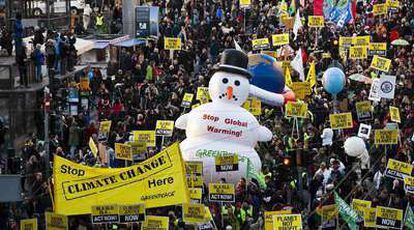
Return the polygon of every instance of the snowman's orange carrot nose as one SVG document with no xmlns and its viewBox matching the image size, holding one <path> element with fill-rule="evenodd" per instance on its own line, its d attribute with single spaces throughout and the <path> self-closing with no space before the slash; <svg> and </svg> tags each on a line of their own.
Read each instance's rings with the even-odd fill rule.
<svg viewBox="0 0 414 230">
<path fill-rule="evenodd" d="M 228 88 L 227 86 L 227 96 L 228 100 L 231 100 L 233 96 L 233 89 L 230 85 Z"/>
</svg>

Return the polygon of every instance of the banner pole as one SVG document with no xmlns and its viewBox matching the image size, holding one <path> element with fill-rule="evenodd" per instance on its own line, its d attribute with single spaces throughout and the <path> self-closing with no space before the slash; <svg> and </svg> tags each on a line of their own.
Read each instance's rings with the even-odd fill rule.
<svg viewBox="0 0 414 230">
<path fill-rule="evenodd" d="M 162 136 L 161 147 L 161 151 L 164 145 L 164 136 Z"/>
</svg>

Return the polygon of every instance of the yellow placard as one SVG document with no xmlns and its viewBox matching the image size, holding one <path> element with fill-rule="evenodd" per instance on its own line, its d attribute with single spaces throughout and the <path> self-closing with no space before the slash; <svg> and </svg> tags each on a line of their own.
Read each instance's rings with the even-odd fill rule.
<svg viewBox="0 0 414 230">
<path fill-rule="evenodd" d="M 142 162 L 129 167 L 121 168 L 96 168 L 78 164 L 55 155 L 53 171 L 54 179 L 54 200 L 56 212 L 68 215 L 76 215 L 87 214 L 91 212 L 91 207 L 97 204 L 104 205 L 116 203 L 120 205 L 138 203 L 143 203 L 148 208 L 182 204 L 190 202 L 185 175 L 184 164 L 178 143 L 175 143 L 152 157 Z M 131 191 L 134 191 L 135 196 L 131 195 Z"/>
<path fill-rule="evenodd" d="M 374 4 L 373 7 L 373 14 L 376 15 L 383 15 L 387 14 L 388 10 L 388 5 L 384 3 L 382 4 Z"/>
<path fill-rule="evenodd" d="M 366 46 L 353 46 L 349 48 L 349 59 L 353 60 L 360 59 L 366 59 L 368 56 L 368 47 Z"/>
<path fill-rule="evenodd" d="M 198 203 L 201 203 L 202 197 L 202 188 L 189 188 L 189 192 L 191 201 Z"/>
<path fill-rule="evenodd" d="M 36 230 L 38 229 L 37 224 L 37 218 L 34 218 L 30 219 L 24 219 L 20 220 L 20 230 Z"/>
<path fill-rule="evenodd" d="M 119 222 L 119 216 L 118 214 L 119 210 L 118 205 L 114 204 L 109 204 L 111 205 L 96 205 L 91 207 L 91 219 L 93 224 L 113 223 L 115 223 Z"/>
<path fill-rule="evenodd" d="M 362 200 L 358 199 L 353 199 L 352 202 L 352 209 L 354 209 L 362 218 L 364 215 L 365 210 L 366 210 L 371 207 L 371 201 Z"/>
<path fill-rule="evenodd" d="M 185 93 L 182 100 L 181 107 L 188 108 L 190 107 L 194 96 L 194 94 L 190 93 Z"/>
<path fill-rule="evenodd" d="M 261 101 L 258 99 L 254 97 L 250 97 L 243 103 L 242 107 L 249 111 L 251 113 L 255 116 L 260 116 L 261 114 Z"/>
<path fill-rule="evenodd" d="M 350 47 L 353 43 L 353 37 L 346 37 L 340 36 L 339 39 L 339 47 Z"/>
<path fill-rule="evenodd" d="M 139 155 L 147 152 L 147 146 L 145 142 L 129 142 L 128 145 L 130 146 L 131 150 L 132 158 L 135 155 Z"/>
<path fill-rule="evenodd" d="M 156 145 L 156 139 L 155 130 L 138 130 L 136 131 L 132 131 L 133 135 L 133 138 L 134 142 L 145 142 L 147 147 L 155 147 Z"/>
<path fill-rule="evenodd" d="M 290 214 L 293 212 L 290 210 L 281 210 L 279 211 L 266 211 L 264 212 L 265 226 L 265 230 L 273 230 L 273 216 L 285 214 Z"/>
<path fill-rule="evenodd" d="M 322 16 L 309 16 L 308 19 L 308 26 L 311 27 L 315 27 L 317 28 L 324 27 L 324 22 L 325 24 L 324 17 Z"/>
<path fill-rule="evenodd" d="M 186 177 L 187 183 L 190 189 L 191 188 L 198 188 L 203 187 L 203 183 L 204 183 L 202 175 L 197 175 L 193 174 L 191 175 L 187 175 Z"/>
<path fill-rule="evenodd" d="M 210 183 L 208 187 L 209 189 L 209 200 L 212 202 L 234 202 L 235 200 L 235 193 L 234 184 L 216 183 Z"/>
<path fill-rule="evenodd" d="M 366 36 L 360 36 L 352 37 L 352 44 L 355 46 L 369 46 L 370 42 L 370 36 L 368 35 Z"/>
<path fill-rule="evenodd" d="M 384 72 L 388 72 L 391 66 L 391 60 L 386 58 L 381 57 L 377 55 L 374 55 L 374 56 L 371 63 L 370 67 Z"/>
<path fill-rule="evenodd" d="M 251 0 L 240 0 L 240 6 L 243 7 L 250 6 L 251 4 Z"/>
<path fill-rule="evenodd" d="M 291 88 L 293 92 L 294 91 L 296 98 L 300 99 L 304 99 L 307 96 L 311 94 L 311 90 L 310 83 L 308 82 L 292 82 Z"/>
<path fill-rule="evenodd" d="M 388 6 L 388 7 L 393 8 L 399 8 L 399 1 L 397 0 L 387 0 L 386 3 Z"/>
<path fill-rule="evenodd" d="M 267 38 L 262 38 L 260 39 L 256 39 L 252 40 L 252 44 L 253 50 L 258 50 L 269 49 L 270 47 L 269 39 Z"/>
<path fill-rule="evenodd" d="M 164 49 L 167 50 L 181 50 L 181 38 L 164 37 Z"/>
<path fill-rule="evenodd" d="M 185 162 L 186 174 L 191 175 L 202 175 L 203 173 L 203 162 L 201 161 L 187 161 Z"/>
<path fill-rule="evenodd" d="M 68 228 L 68 220 L 67 216 L 55 213 L 49 212 L 45 212 L 46 230 L 67 230 Z M 89 211 L 90 213 L 90 210 Z"/>
<path fill-rule="evenodd" d="M 390 158 L 388 161 L 387 166 L 385 171 L 385 175 L 396 179 L 404 180 L 405 177 L 410 177 L 412 172 L 413 167 L 411 164 L 395 160 Z"/>
<path fill-rule="evenodd" d="M 362 121 L 363 120 L 371 119 L 373 118 L 372 114 L 372 110 L 371 101 L 362 101 L 356 103 L 356 110 L 358 118 L 358 120 Z"/>
<path fill-rule="evenodd" d="M 307 118 L 308 114 L 308 104 L 303 102 L 293 102 L 289 101 L 285 106 L 285 117 L 294 117 Z"/>
<path fill-rule="evenodd" d="M 338 210 L 336 206 L 337 205 L 326 205 L 319 208 L 317 209 L 317 213 L 322 217 L 320 218 L 324 221 L 330 221 L 336 219 L 338 215 Z"/>
<path fill-rule="evenodd" d="M 288 29 L 292 29 L 293 27 L 294 22 L 294 18 L 293 17 L 289 17 L 289 15 L 287 14 L 284 14 L 280 15 L 280 22 Z"/>
<path fill-rule="evenodd" d="M 387 47 L 387 43 L 377 43 L 371 42 L 369 45 L 369 50 L 368 54 L 371 55 L 386 55 Z"/>
<path fill-rule="evenodd" d="M 381 129 L 376 129 L 375 131 L 375 135 L 374 144 L 398 144 L 398 142 L 399 130 Z"/>
<path fill-rule="evenodd" d="M 392 208 L 380 206 L 376 206 L 376 226 L 379 227 L 392 228 L 396 228 L 401 229 L 402 227 L 403 210 L 399 209 Z"/>
<path fill-rule="evenodd" d="M 272 35 L 272 45 L 275 46 L 281 46 L 289 44 L 289 34 L 287 33 L 283 33 L 285 34 L 276 34 Z"/>
<path fill-rule="evenodd" d="M 117 159 L 124 160 L 128 160 L 132 161 L 133 157 L 132 155 L 131 146 L 128 144 L 119 143 L 115 143 L 115 156 Z"/>
<path fill-rule="evenodd" d="M 143 223 L 142 230 L 168 230 L 169 228 L 169 217 L 159 216 L 154 216 L 148 215 L 150 216 L 146 216 L 146 218 L 144 222 Z"/>
<path fill-rule="evenodd" d="M 155 132 L 156 136 L 167 136 L 171 137 L 173 133 L 174 127 L 174 121 L 164 120 L 157 120 L 156 125 L 156 127 Z"/>
<path fill-rule="evenodd" d="M 401 122 L 400 113 L 399 108 L 398 107 L 391 106 L 389 107 L 390 113 L 390 117 L 392 122 L 393 121 L 399 123 Z"/>
<path fill-rule="evenodd" d="M 282 215 L 277 215 L 273 216 L 273 229 L 276 230 L 284 230 L 288 228 L 289 229 L 302 229 L 302 219 L 300 214 L 284 214 Z"/>
<path fill-rule="evenodd" d="M 414 177 L 408 176 L 407 175 L 404 179 L 404 187 L 405 191 L 409 193 L 414 194 Z"/>
<path fill-rule="evenodd" d="M 202 204 L 192 204 L 186 203 L 182 205 L 183 211 L 183 220 L 185 223 L 192 224 L 205 223 L 203 222 L 209 221 L 205 219 L 206 211 L 205 206 Z"/>
<path fill-rule="evenodd" d="M 90 90 L 89 81 L 89 77 L 85 76 L 87 77 L 80 77 L 80 89 L 83 91 L 88 91 Z"/>
<path fill-rule="evenodd" d="M 364 212 L 363 219 L 364 217 L 364 227 L 373 228 L 377 227 L 376 226 L 376 208 L 367 208 Z"/>
<path fill-rule="evenodd" d="M 112 121 L 101 121 L 100 124 L 99 132 L 103 134 L 108 134 L 110 131 Z"/>
<path fill-rule="evenodd" d="M 239 160 L 238 155 L 234 154 L 236 155 L 229 155 L 223 156 L 217 155 L 215 158 L 215 162 L 216 172 L 236 171 L 240 170 L 239 169 Z"/>
<path fill-rule="evenodd" d="M 209 93 L 208 87 L 198 87 L 197 90 L 196 99 L 200 101 L 202 105 L 203 104 L 208 103 L 211 99 Z"/>
<path fill-rule="evenodd" d="M 331 53 L 327 52 L 326 53 L 322 53 L 322 58 L 325 59 L 331 58 Z"/>
<path fill-rule="evenodd" d="M 95 158 L 96 158 L 98 153 L 98 149 L 92 137 L 90 137 L 89 141 L 88 145 L 89 143 L 89 147 L 91 151 Z"/>
<path fill-rule="evenodd" d="M 146 220 L 145 219 L 145 205 L 143 204 L 134 204 L 130 205 L 118 205 L 119 222 L 122 223 L 134 223 L 142 221 Z"/>
<path fill-rule="evenodd" d="M 353 127 L 352 114 L 353 113 L 348 112 L 348 113 L 329 114 L 330 120 L 331 128 L 334 129 L 344 129 L 351 128 Z"/>
</svg>

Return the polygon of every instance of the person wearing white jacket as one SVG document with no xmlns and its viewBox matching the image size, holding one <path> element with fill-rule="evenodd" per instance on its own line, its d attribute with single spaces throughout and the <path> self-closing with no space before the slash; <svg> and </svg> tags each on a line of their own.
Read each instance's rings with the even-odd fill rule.
<svg viewBox="0 0 414 230">
<path fill-rule="evenodd" d="M 322 132 L 322 135 L 320 136 L 322 139 L 322 146 L 331 146 L 333 142 L 332 140 L 334 135 L 333 130 L 329 127 L 325 127 Z"/>
</svg>

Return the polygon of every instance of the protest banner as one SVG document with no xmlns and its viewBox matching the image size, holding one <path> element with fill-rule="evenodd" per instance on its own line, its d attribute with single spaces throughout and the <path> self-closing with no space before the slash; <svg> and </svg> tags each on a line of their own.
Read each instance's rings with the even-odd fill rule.
<svg viewBox="0 0 414 230">
<path fill-rule="evenodd" d="M 280 215 L 277 215 L 273 216 L 273 228 L 274 230 L 278 230 L 293 229 L 291 230 L 298 229 L 302 229 L 302 219 L 300 214 L 284 214 Z"/>
<path fill-rule="evenodd" d="M 374 132 L 375 137 L 374 142 L 374 144 L 398 144 L 398 142 L 399 130 L 380 129 L 376 129 Z"/>
<path fill-rule="evenodd" d="M 110 205 L 100 205 L 92 206 L 91 209 L 91 216 L 92 224 L 96 224 L 115 223 L 119 223 L 118 206 L 119 205 L 113 204 Z"/>
<path fill-rule="evenodd" d="M 236 155 L 219 156 L 221 155 L 216 156 L 215 159 L 215 164 L 216 172 L 236 171 L 238 171 L 239 161 L 238 155 L 234 154 Z"/>
<path fill-rule="evenodd" d="M 239 0 L 240 6 L 241 7 L 249 7 L 251 4 L 251 0 Z"/>
<path fill-rule="evenodd" d="M 297 99 L 303 99 L 307 96 L 311 94 L 311 90 L 310 83 L 308 82 L 292 82 L 291 88 L 294 92 Z"/>
<path fill-rule="evenodd" d="M 363 138 L 369 139 L 370 137 L 371 132 L 372 128 L 372 126 L 370 125 L 365 124 L 361 123 L 360 124 L 357 136 Z"/>
<path fill-rule="evenodd" d="M 289 44 L 289 34 L 287 33 L 283 33 L 285 34 L 276 34 L 272 35 L 272 45 L 275 46 L 281 46 Z"/>
<path fill-rule="evenodd" d="M 366 59 L 368 56 L 368 46 L 353 46 L 349 48 L 349 59 L 353 60 L 362 59 Z"/>
<path fill-rule="evenodd" d="M 30 219 L 24 219 L 20 220 L 20 230 L 36 230 L 38 229 L 37 222 L 37 218 L 34 218 Z"/>
<path fill-rule="evenodd" d="M 387 43 L 376 43 L 372 42 L 369 44 L 369 48 L 368 55 L 372 56 L 375 55 L 380 55 L 384 56 L 386 55 L 387 47 Z"/>
<path fill-rule="evenodd" d="M 202 175 L 203 173 L 203 162 L 201 161 L 186 161 L 185 164 L 186 174 L 191 175 Z"/>
<path fill-rule="evenodd" d="M 169 230 L 169 217 L 165 216 L 156 216 L 148 215 L 143 223 L 142 228 L 142 230 Z"/>
<path fill-rule="evenodd" d="M 91 151 L 95 158 L 96 156 L 97 158 L 98 150 L 98 149 L 92 137 L 90 137 L 89 141 L 88 145 L 89 143 L 89 147 Z"/>
<path fill-rule="evenodd" d="M 131 204 L 129 205 L 118 205 L 119 222 L 122 223 L 134 223 L 141 222 L 145 220 L 145 205 L 143 204 Z"/>
<path fill-rule="evenodd" d="M 49 212 L 45 212 L 45 214 L 46 230 L 68 230 L 68 220 L 67 216 L 60 214 Z"/>
<path fill-rule="evenodd" d="M 282 210 L 278 211 L 266 211 L 264 212 L 265 224 L 265 230 L 272 230 L 273 228 L 273 216 L 285 214 L 290 214 L 293 212 L 290 210 Z"/>
<path fill-rule="evenodd" d="M 234 184 L 216 183 L 209 183 L 209 198 L 210 202 L 234 202 L 235 200 L 235 193 Z"/>
<path fill-rule="evenodd" d="M 339 39 L 339 47 L 347 48 L 352 46 L 353 42 L 353 37 L 346 37 L 340 36 Z"/>
<path fill-rule="evenodd" d="M 156 145 L 156 139 L 155 130 L 140 130 L 136 131 L 132 131 L 133 135 L 133 138 L 134 142 L 141 142 L 145 143 L 147 147 L 155 147 Z"/>
<path fill-rule="evenodd" d="M 258 99 L 254 97 L 248 97 L 248 99 L 243 103 L 242 107 L 249 111 L 251 113 L 255 116 L 260 116 L 261 114 L 261 101 Z"/>
<path fill-rule="evenodd" d="M 388 228 L 401 229 L 402 227 L 403 210 L 399 209 L 392 208 L 380 206 L 376 206 L 376 226 L 379 228 Z"/>
<path fill-rule="evenodd" d="M 396 76 L 386 75 L 382 75 L 379 80 L 379 96 L 382 98 L 390 99 L 394 99 L 395 95 L 396 81 Z"/>
<path fill-rule="evenodd" d="M 398 122 L 396 123 L 401 123 L 400 112 L 398 107 L 390 106 L 389 105 L 390 115 L 391 121 Z"/>
<path fill-rule="evenodd" d="M 370 67 L 377 70 L 385 72 L 388 72 L 391 66 L 391 60 L 386 58 L 381 57 L 377 55 L 374 55 L 371 63 Z"/>
<path fill-rule="evenodd" d="M 390 158 L 388 161 L 386 169 L 384 175 L 395 179 L 404 180 L 405 177 L 407 177 L 411 176 L 412 171 L 413 167 L 411 164 L 395 160 Z"/>
<path fill-rule="evenodd" d="M 380 15 L 386 15 L 388 11 L 388 5 L 384 3 L 382 4 L 374 4 L 373 7 L 373 11 L 372 11 L 375 16 Z"/>
<path fill-rule="evenodd" d="M 183 221 L 188 224 L 194 224 L 207 222 L 209 221 L 205 219 L 206 211 L 205 206 L 202 204 L 192 204 L 184 203 L 182 206 L 183 213 L 182 214 Z"/>
<path fill-rule="evenodd" d="M 259 38 L 261 39 L 256 39 L 252 40 L 252 46 L 253 50 L 258 50 L 269 49 L 270 47 L 269 39 L 267 38 Z"/>
<path fill-rule="evenodd" d="M 414 177 L 408 176 L 407 175 L 404 179 L 404 187 L 405 191 L 409 193 L 414 194 Z"/>
<path fill-rule="evenodd" d="M 371 228 L 375 228 L 376 226 L 376 208 L 366 208 L 368 209 L 364 210 L 364 227 Z"/>
<path fill-rule="evenodd" d="M 308 116 L 308 104 L 303 102 L 295 102 L 289 101 L 289 102 L 285 104 L 285 117 L 290 117 L 307 118 Z"/>
<path fill-rule="evenodd" d="M 352 128 L 353 126 L 352 117 L 352 113 L 348 112 L 346 113 L 331 114 L 329 115 L 331 127 L 333 129 L 343 129 Z"/>
<path fill-rule="evenodd" d="M 324 22 L 324 17 L 322 16 L 308 16 L 308 26 L 311 27 L 319 28 L 324 27 L 325 21 Z"/>
<path fill-rule="evenodd" d="M 91 213 L 91 207 L 97 204 L 106 205 L 115 203 L 119 205 L 139 203 L 145 204 L 146 208 L 160 207 L 172 205 L 176 205 L 190 202 L 185 175 L 184 165 L 178 143 L 175 143 L 152 157 L 142 162 L 129 167 L 121 168 L 98 168 L 90 167 L 70 161 L 56 155 L 54 157 L 53 171 L 54 179 L 54 196 L 55 212 L 67 215 L 79 215 Z M 133 190 L 136 196 L 130 195 Z"/>
<path fill-rule="evenodd" d="M 181 105 L 181 107 L 188 108 L 190 107 L 194 96 L 194 94 L 190 93 L 185 93 L 182 100 Z"/>
<path fill-rule="evenodd" d="M 173 133 L 174 127 L 174 121 L 166 120 L 157 120 L 156 125 L 156 127 L 155 132 L 156 136 L 164 136 L 171 137 Z"/>
<path fill-rule="evenodd" d="M 128 144 L 119 143 L 115 143 L 115 158 L 121 160 L 127 160 L 132 161 L 133 157 L 132 155 L 131 146 Z"/>
<path fill-rule="evenodd" d="M 202 199 L 202 188 L 189 188 L 190 199 L 191 203 L 201 203 Z"/>
<path fill-rule="evenodd" d="M 164 49 L 167 50 L 181 50 L 181 46 L 182 46 L 181 42 L 181 38 L 164 37 Z"/>
<path fill-rule="evenodd" d="M 203 104 L 208 103 L 211 99 L 209 93 L 208 87 L 199 87 L 197 88 L 196 99 L 200 101 L 202 105 Z"/>
<path fill-rule="evenodd" d="M 353 199 L 352 202 L 352 209 L 354 209 L 362 218 L 364 215 L 365 210 L 366 210 L 371 207 L 371 201 L 362 200 L 358 199 Z"/>
<path fill-rule="evenodd" d="M 338 210 L 334 203 L 333 205 L 325 205 L 320 208 L 317 208 L 316 212 L 320 215 L 321 219 L 321 229 L 333 229 L 335 228 L 337 224 Z"/>
<path fill-rule="evenodd" d="M 373 116 L 371 102 L 369 101 L 360 101 L 362 102 L 357 102 L 355 106 L 356 106 L 356 110 L 358 119 L 358 121 L 362 121 L 371 120 L 373 119 Z"/>
<path fill-rule="evenodd" d="M 191 175 L 186 175 L 186 177 L 187 183 L 189 188 L 198 188 L 203 187 L 203 183 L 204 183 L 202 175 L 197 175 L 193 174 Z"/>
</svg>

